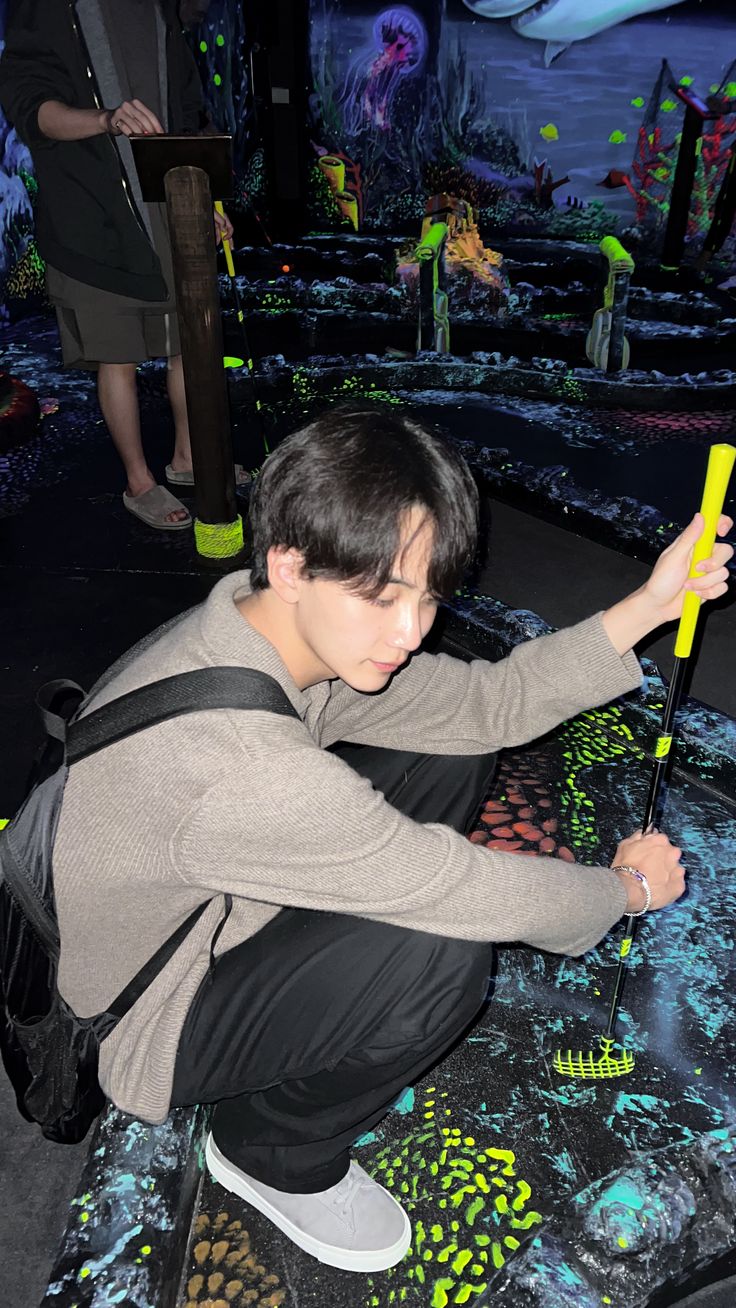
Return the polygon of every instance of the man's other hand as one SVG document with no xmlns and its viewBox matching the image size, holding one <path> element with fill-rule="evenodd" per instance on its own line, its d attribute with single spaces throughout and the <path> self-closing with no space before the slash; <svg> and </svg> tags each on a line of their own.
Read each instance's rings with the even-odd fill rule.
<svg viewBox="0 0 736 1308">
<path fill-rule="evenodd" d="M 233 226 L 228 216 L 223 212 L 221 215 L 216 208 L 214 212 L 215 234 L 217 243 L 224 239 L 231 243 L 233 234 Z"/>
<path fill-rule="evenodd" d="M 105 111 L 107 122 L 107 130 L 110 134 L 118 136 L 122 134 L 129 137 L 133 135 L 143 135 L 164 134 L 164 129 L 155 114 L 141 101 L 137 99 L 122 102 L 116 109 Z"/>
</svg>

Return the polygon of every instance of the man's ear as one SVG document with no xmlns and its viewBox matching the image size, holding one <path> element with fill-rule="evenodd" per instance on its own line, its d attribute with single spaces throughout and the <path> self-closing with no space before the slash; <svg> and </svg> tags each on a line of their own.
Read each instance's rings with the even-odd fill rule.
<svg viewBox="0 0 736 1308">
<path fill-rule="evenodd" d="M 268 549 L 267 564 L 269 586 L 285 603 L 294 604 L 298 602 L 303 575 L 303 555 L 297 549 L 280 546 L 273 546 Z"/>
</svg>

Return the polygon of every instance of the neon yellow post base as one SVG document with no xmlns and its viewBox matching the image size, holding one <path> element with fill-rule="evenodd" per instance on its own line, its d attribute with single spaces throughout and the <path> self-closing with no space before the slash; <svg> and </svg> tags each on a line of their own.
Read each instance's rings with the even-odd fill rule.
<svg viewBox="0 0 736 1308">
<path fill-rule="evenodd" d="M 194 522 L 194 532 L 197 552 L 204 557 L 215 559 L 222 559 L 235 556 L 243 549 L 244 543 L 242 518 L 239 514 L 234 522 L 213 524 L 200 522 L 197 518 Z"/>
<path fill-rule="evenodd" d="M 617 1055 L 612 1055 L 614 1041 L 612 1037 L 603 1036 L 600 1041 L 601 1047 L 600 1055 L 589 1053 L 558 1050 L 554 1053 L 553 1063 L 555 1070 L 560 1074 L 578 1078 L 591 1079 L 608 1079 L 628 1074 L 634 1069 L 634 1056 L 630 1051 L 623 1049 Z"/>
</svg>

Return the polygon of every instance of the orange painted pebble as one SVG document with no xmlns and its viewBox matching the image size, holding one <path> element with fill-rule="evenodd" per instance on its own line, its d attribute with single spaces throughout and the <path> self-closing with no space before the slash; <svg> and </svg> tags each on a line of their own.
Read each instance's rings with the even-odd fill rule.
<svg viewBox="0 0 736 1308">
<path fill-rule="evenodd" d="M 575 862 L 575 857 L 568 847 L 560 846 L 558 850 L 558 857 L 564 861 Z"/>
<path fill-rule="evenodd" d="M 546 836 L 539 841 L 539 847 L 542 852 L 549 853 L 553 852 L 556 847 L 556 841 L 550 836 Z"/>
</svg>

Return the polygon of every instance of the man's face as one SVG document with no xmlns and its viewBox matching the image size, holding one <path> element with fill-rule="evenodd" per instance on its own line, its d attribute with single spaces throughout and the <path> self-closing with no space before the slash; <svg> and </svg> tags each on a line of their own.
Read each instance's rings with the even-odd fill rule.
<svg viewBox="0 0 736 1308">
<path fill-rule="evenodd" d="M 304 657 L 302 685 L 339 677 L 356 690 L 370 693 L 382 689 L 397 670 L 419 646 L 433 624 L 438 603 L 427 591 L 427 573 L 432 544 L 432 527 L 417 508 L 407 515 L 390 582 L 377 598 L 372 600 L 352 594 L 345 583 L 317 578 L 299 581 L 299 597 L 296 609 L 296 626 Z"/>
</svg>

